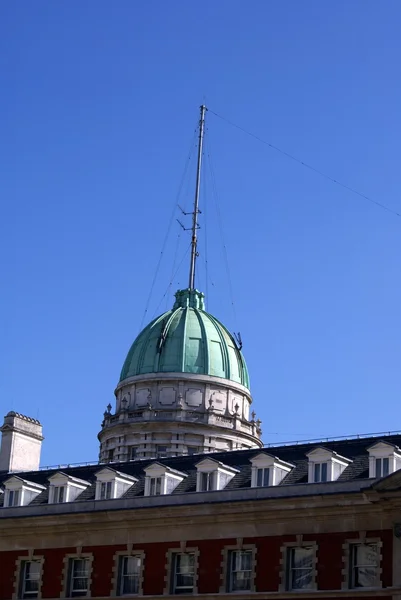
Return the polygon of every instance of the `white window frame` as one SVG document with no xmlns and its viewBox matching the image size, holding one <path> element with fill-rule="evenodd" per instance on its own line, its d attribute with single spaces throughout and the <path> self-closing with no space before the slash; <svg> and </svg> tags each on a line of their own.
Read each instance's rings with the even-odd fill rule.
<svg viewBox="0 0 401 600">
<path fill-rule="evenodd" d="M 20 506 L 22 505 L 20 502 L 22 495 L 22 487 L 21 489 L 7 490 L 6 489 L 5 500 L 5 506 L 10 507 Z"/>
<path fill-rule="evenodd" d="M 315 578 L 314 574 L 315 572 L 315 558 L 316 552 L 315 548 L 313 544 L 309 545 L 305 544 L 300 546 L 296 545 L 288 547 L 287 550 L 287 560 L 286 564 L 287 568 L 286 577 L 286 587 L 287 591 L 310 590 L 316 589 Z M 310 567 L 305 568 L 301 567 L 294 567 L 293 564 L 295 552 L 300 549 L 305 550 L 306 549 L 310 551 L 311 555 L 311 563 Z M 293 578 L 292 576 L 294 571 L 299 571 L 302 570 L 307 571 L 311 576 L 311 584 L 307 587 L 294 587 L 292 582 Z"/>
<path fill-rule="evenodd" d="M 359 532 L 359 538 L 347 539 L 343 545 L 343 566 L 342 573 L 343 577 L 342 586 L 342 590 L 351 590 L 349 589 L 362 590 L 377 589 L 382 587 L 382 582 L 381 578 L 382 574 L 382 548 L 383 544 L 380 538 L 366 538 L 366 532 Z M 378 563 L 376 569 L 376 582 L 373 587 L 361 586 L 353 587 L 353 571 L 354 567 L 353 560 L 354 546 L 375 545 L 378 550 Z"/>
<path fill-rule="evenodd" d="M 282 557 L 280 563 L 281 564 L 279 592 L 283 593 L 292 591 L 290 583 L 290 573 L 292 556 L 290 551 L 293 549 L 306 547 L 311 549 L 313 553 L 312 562 L 312 581 L 310 587 L 306 588 L 300 588 L 300 593 L 304 590 L 308 592 L 317 590 L 317 555 L 318 547 L 315 541 L 303 541 L 303 535 L 296 535 L 296 542 L 286 542 L 280 547 Z M 292 592 L 297 593 L 295 589 Z"/>
<path fill-rule="evenodd" d="M 99 499 L 102 500 L 106 500 L 114 498 L 114 481 L 103 481 L 99 483 Z"/>
<path fill-rule="evenodd" d="M 227 478 L 224 488 L 239 471 L 236 469 L 223 464 L 213 459 L 206 458 L 195 465 L 197 469 L 197 477 L 196 492 L 215 491 L 223 489 L 221 482 L 221 475 Z M 204 474 L 209 474 L 207 478 L 208 482 L 208 490 L 203 490 Z"/>
<path fill-rule="evenodd" d="M 152 496 L 162 495 L 162 490 L 164 481 L 164 477 L 162 476 L 157 476 L 153 477 L 149 477 L 149 495 Z"/>
<path fill-rule="evenodd" d="M 164 580 L 165 584 L 163 592 L 164 595 L 176 595 L 181 596 L 190 595 L 194 595 L 198 594 L 198 575 L 199 553 L 198 547 L 187 547 L 185 541 L 180 543 L 180 547 L 169 548 L 166 554 L 166 574 Z M 181 594 L 172 590 L 176 589 L 176 576 L 175 572 L 176 568 L 176 560 L 175 556 L 180 554 L 190 554 L 194 556 L 193 579 L 193 586 L 192 590 Z"/>
<path fill-rule="evenodd" d="M 385 477 L 390 474 L 390 457 L 381 457 L 379 458 L 375 458 L 375 475 L 378 479 L 379 478 Z"/>
<path fill-rule="evenodd" d="M 243 548 L 241 549 L 237 549 L 229 550 L 227 556 L 228 563 L 227 568 L 227 593 L 232 593 L 236 592 L 241 593 L 246 593 L 252 591 L 252 586 L 253 564 L 253 554 L 252 549 L 247 549 Z M 245 588 L 246 589 L 236 588 L 234 590 L 234 577 L 236 573 L 249 573 L 249 587 Z M 238 570 L 234 570 L 234 565 L 237 554 L 245 554 L 250 557 L 250 568 L 245 570 L 244 569 Z"/>
<path fill-rule="evenodd" d="M 20 556 L 17 558 L 16 563 L 14 583 L 14 591 L 12 596 L 12 600 L 15 600 L 24 598 L 41 599 L 41 592 L 43 573 L 44 556 L 34 555 L 33 551 L 29 551 L 28 555 Z M 24 594 L 26 581 L 24 581 L 25 573 L 25 563 L 33 562 L 40 563 L 40 574 L 38 582 L 38 590 L 37 594 Z"/>
<path fill-rule="evenodd" d="M 48 502 L 56 504 L 70 502 L 75 500 L 90 484 L 89 482 L 73 477 L 62 472 L 58 472 L 48 478 L 49 484 L 49 495 Z M 59 496 L 61 488 L 64 488 L 63 494 L 63 498 L 60 502 Z"/>
<path fill-rule="evenodd" d="M 323 483 L 335 481 L 352 461 L 345 457 L 339 455 L 335 452 L 322 447 L 317 447 L 305 455 L 308 457 L 308 483 Z M 321 475 L 320 477 L 320 481 L 315 481 L 315 466 L 320 464 L 320 472 L 321 474 L 323 464 L 327 464 L 327 477 L 326 481 L 321 481 Z M 336 477 L 335 475 L 335 471 L 339 471 Z"/>
<path fill-rule="evenodd" d="M 141 596 L 143 593 L 143 579 L 145 555 L 144 551 L 140 549 L 133 549 L 131 544 L 127 544 L 127 549 L 122 551 L 117 551 L 114 555 L 114 562 L 112 571 L 113 575 L 111 582 L 112 586 L 110 592 L 110 597 L 120 596 L 124 596 L 128 597 L 130 595 Z M 137 594 L 121 594 L 122 585 L 121 580 L 121 570 L 123 562 L 122 559 L 131 556 L 140 559 L 140 571 L 138 583 L 139 585 Z"/>
<path fill-rule="evenodd" d="M 328 481 L 329 471 L 329 463 L 327 462 L 315 462 L 313 465 L 313 483 L 325 483 Z"/>
<path fill-rule="evenodd" d="M 254 487 L 267 487 L 270 485 L 271 479 L 271 467 L 257 467 L 256 470 L 256 486 Z"/>
<path fill-rule="evenodd" d="M 90 583 L 91 561 L 88 556 L 76 556 L 69 558 L 68 567 L 68 578 L 66 594 L 66 598 L 83 597 L 87 597 L 90 592 Z M 73 590 L 74 579 L 75 580 L 84 578 L 81 576 L 74 577 L 74 563 L 77 561 L 84 561 L 86 565 L 86 590 Z M 80 593 L 81 591 L 86 593 Z"/>
<path fill-rule="evenodd" d="M 12 476 L 4 482 L 5 493 L 4 500 L 4 507 L 9 508 L 20 506 L 24 506 L 28 504 L 37 496 L 46 489 L 45 486 L 28 481 L 16 476 Z M 17 492 L 17 500 L 15 500 L 15 495 Z M 28 499 L 28 494 L 33 496 Z"/>
<path fill-rule="evenodd" d="M 22 599 L 36 598 L 40 597 L 41 584 L 42 576 L 42 571 L 43 559 L 28 559 L 21 561 L 20 566 L 19 596 L 18 597 Z M 26 584 L 28 583 L 27 574 L 27 565 L 33 563 L 37 564 L 40 566 L 37 580 L 38 584 L 38 589 L 34 592 L 26 592 Z M 30 579 L 30 581 L 34 581 L 36 579 Z"/>
<path fill-rule="evenodd" d="M 117 498 L 125 494 L 128 489 L 138 481 L 135 477 L 116 471 L 110 467 L 106 467 L 96 473 L 96 483 L 95 500 L 101 500 L 103 501 Z M 103 489 L 111 489 L 111 493 L 110 497 L 104 497 Z M 118 484 L 121 484 L 119 494 L 117 495 Z M 110 484 L 105 486 L 102 484 Z M 109 496 L 107 491 L 107 496 Z"/>
<path fill-rule="evenodd" d="M 358 541 L 355 543 L 351 543 L 349 547 L 349 589 L 369 589 L 373 587 L 381 587 L 380 580 L 380 575 L 381 571 L 380 567 L 381 561 L 381 556 L 380 545 L 376 542 Z M 357 548 L 361 547 L 375 547 L 376 551 L 377 561 L 376 565 L 361 564 L 361 563 L 356 564 L 355 561 Z M 356 584 L 355 578 L 357 570 L 374 566 L 376 581 L 374 585 L 365 586 Z"/>
<path fill-rule="evenodd" d="M 370 446 L 367 450 L 369 454 L 369 477 L 372 478 L 384 477 L 393 473 L 401 468 L 401 451 L 399 447 L 383 441 L 380 441 Z M 388 473 L 384 474 L 383 464 L 388 458 Z M 380 476 L 377 475 L 377 466 L 380 459 Z"/>
<path fill-rule="evenodd" d="M 53 486 L 53 503 L 62 503 L 66 502 L 66 498 L 67 494 L 66 495 L 67 490 L 66 486 L 62 485 L 56 485 L 58 486 Z"/>
<path fill-rule="evenodd" d="M 294 467 L 293 464 L 285 462 L 274 456 L 264 452 L 258 454 L 249 460 L 252 464 L 251 477 L 251 487 L 266 487 L 279 485 L 282 481 Z M 263 476 L 262 485 L 259 484 L 259 472 L 263 469 Z M 269 469 L 268 481 L 265 485 L 265 470 Z"/>
<path fill-rule="evenodd" d="M 141 554 L 128 554 L 119 556 L 118 567 L 118 586 L 117 595 L 120 596 L 139 595 L 141 587 L 141 582 L 143 566 L 143 559 Z M 130 574 L 123 574 L 125 560 L 126 562 L 130 559 L 139 560 L 139 568 L 138 573 Z M 137 591 L 135 592 L 130 591 L 124 593 L 124 577 L 128 578 L 133 577 L 137 579 Z"/>
<path fill-rule="evenodd" d="M 144 496 L 152 496 L 165 495 L 172 492 L 184 479 L 188 475 L 172 469 L 161 464 L 162 463 L 155 462 L 145 468 L 145 485 Z M 157 488 L 159 492 L 155 493 Z M 171 484 L 169 492 L 169 484 Z"/>
<path fill-rule="evenodd" d="M 196 552 L 187 550 L 183 552 L 177 551 L 172 554 L 171 565 L 171 586 L 170 593 L 174 595 L 193 594 L 196 587 L 196 581 L 197 559 Z M 193 557 L 192 573 L 189 574 L 192 575 L 192 586 L 177 586 L 177 577 L 182 573 L 177 573 L 178 558 L 183 556 L 189 556 Z"/>
</svg>

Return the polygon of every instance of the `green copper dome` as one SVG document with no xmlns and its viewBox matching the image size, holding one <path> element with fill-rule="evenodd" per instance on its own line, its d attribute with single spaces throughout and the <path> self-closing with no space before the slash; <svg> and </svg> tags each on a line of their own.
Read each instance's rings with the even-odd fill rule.
<svg viewBox="0 0 401 600">
<path fill-rule="evenodd" d="M 233 337 L 224 326 L 211 315 L 204 310 L 204 295 L 198 291 L 188 289 L 176 292 L 176 299 L 173 309 L 156 318 L 142 331 L 131 346 L 121 372 L 120 381 L 143 374 L 170 372 L 201 374 L 222 378 L 241 384 L 249 389 L 249 376 L 244 358 L 237 346 Z"/>
</svg>

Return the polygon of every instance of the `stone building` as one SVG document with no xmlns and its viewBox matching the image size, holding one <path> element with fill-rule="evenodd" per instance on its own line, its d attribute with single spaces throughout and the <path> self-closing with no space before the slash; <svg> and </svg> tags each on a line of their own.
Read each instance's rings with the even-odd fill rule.
<svg viewBox="0 0 401 600">
<path fill-rule="evenodd" d="M 107 406 L 99 436 L 99 463 L 40 469 L 42 426 L 37 420 L 10 411 L 4 419 L 0 457 L 0 600 L 73 598 L 176 597 L 212 600 L 219 596 L 241 600 L 343 598 L 364 600 L 381 597 L 401 600 L 401 433 L 283 445 L 262 445 L 261 424 L 253 410 L 247 367 L 238 342 L 216 318 L 205 311 L 203 295 L 194 286 L 200 164 L 205 106 L 201 110 L 196 197 L 193 216 L 191 264 L 189 288 L 177 292 L 173 308 L 150 323 L 137 337 L 127 355 L 115 393 L 115 408 Z"/>
<path fill-rule="evenodd" d="M 401 600 L 401 434 L 276 446 L 262 446 L 260 424 L 251 408 L 249 378 L 244 358 L 233 337 L 217 319 L 204 311 L 202 293 L 188 289 L 177 293 L 174 308 L 152 322 L 135 340 L 125 361 L 117 388 L 115 410 L 108 406 L 101 430 L 99 464 L 39 469 L 42 428 L 38 421 L 10 411 L 3 420 L 0 459 L 0 599 L 144 596 L 181 596 L 209 599 L 219 595 L 240 598 L 361 598 L 387 597 Z"/>
</svg>

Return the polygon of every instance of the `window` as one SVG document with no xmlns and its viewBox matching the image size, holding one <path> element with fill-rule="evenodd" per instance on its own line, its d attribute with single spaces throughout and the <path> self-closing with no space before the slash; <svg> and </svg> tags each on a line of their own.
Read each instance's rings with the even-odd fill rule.
<svg viewBox="0 0 401 600">
<path fill-rule="evenodd" d="M 374 587 L 378 585 L 379 565 L 380 557 L 378 545 L 374 543 L 372 544 L 352 544 L 350 548 L 350 587 L 353 588 Z"/>
<path fill-rule="evenodd" d="M 388 457 L 386 458 L 376 458 L 375 462 L 376 472 L 376 477 L 379 478 L 387 476 L 389 473 L 389 459 Z"/>
<path fill-rule="evenodd" d="M 66 491 L 64 486 L 54 486 L 53 489 L 53 502 L 56 503 L 63 503 L 65 500 L 65 491 Z"/>
<path fill-rule="evenodd" d="M 89 574 L 89 558 L 71 558 L 69 564 L 69 573 L 67 593 L 67 597 L 80 597 L 87 596 L 88 592 Z"/>
<path fill-rule="evenodd" d="M 158 457 L 166 457 L 168 453 L 168 449 L 167 446 L 161 445 L 157 445 L 156 448 L 156 452 Z"/>
<path fill-rule="evenodd" d="M 270 469 L 268 468 L 258 468 L 257 471 L 257 487 L 265 487 L 269 486 L 270 473 Z"/>
<path fill-rule="evenodd" d="M 198 452 L 198 448 L 197 447 L 193 447 L 189 446 L 187 449 L 188 455 L 193 455 L 197 453 Z"/>
<path fill-rule="evenodd" d="M 216 473 L 211 472 L 207 473 L 203 472 L 200 475 L 200 491 L 210 491 L 215 489 L 215 484 L 214 484 L 216 476 Z"/>
<path fill-rule="evenodd" d="M 327 482 L 327 463 L 316 463 L 314 466 L 314 482 Z"/>
<path fill-rule="evenodd" d="M 250 461 L 252 465 L 251 472 L 251 487 L 262 487 L 275 486 L 279 485 L 286 476 L 295 466 L 290 463 L 285 462 L 275 456 L 262 452 L 252 457 Z"/>
<path fill-rule="evenodd" d="M 114 449 L 110 449 L 109 451 L 108 449 L 108 460 L 111 461 L 113 460 L 114 456 Z"/>
<path fill-rule="evenodd" d="M 172 566 L 171 591 L 172 594 L 184 594 L 193 593 L 194 588 L 195 570 L 195 553 L 177 553 L 173 555 Z"/>
<path fill-rule="evenodd" d="M 323 447 L 317 447 L 305 455 L 308 457 L 308 483 L 316 483 L 334 481 L 338 480 L 338 479 L 347 467 L 351 464 L 352 460 L 340 455 L 336 452 Z"/>
<path fill-rule="evenodd" d="M 161 495 L 162 479 L 162 477 L 154 477 L 150 478 L 150 495 Z"/>
<path fill-rule="evenodd" d="M 119 564 L 119 579 L 118 592 L 120 596 L 124 595 L 139 594 L 139 587 L 142 563 L 140 556 L 121 556 Z"/>
<path fill-rule="evenodd" d="M 33 560 L 31 561 L 23 561 L 21 564 L 20 589 L 19 597 L 24 599 L 27 598 L 37 598 L 39 594 L 39 590 L 41 574 L 41 562 Z"/>
<path fill-rule="evenodd" d="M 131 447 L 130 450 L 130 460 L 135 460 L 136 456 L 137 448 L 135 447 Z"/>
<path fill-rule="evenodd" d="M 112 498 L 112 490 L 113 482 L 109 481 L 107 482 L 101 482 L 100 487 L 100 498 L 101 500 L 110 499 Z"/>
<path fill-rule="evenodd" d="M 20 504 L 20 490 L 9 490 L 8 493 L 8 501 L 7 505 L 8 507 L 19 506 Z"/>
<path fill-rule="evenodd" d="M 291 590 L 312 589 L 314 586 L 314 556 L 315 552 L 313 547 L 301 547 L 288 548 L 287 565 L 287 590 Z"/>
<path fill-rule="evenodd" d="M 251 590 L 252 564 L 252 550 L 234 550 L 229 552 L 228 557 L 229 562 L 228 567 L 228 587 L 227 591 L 230 592 Z"/>
</svg>

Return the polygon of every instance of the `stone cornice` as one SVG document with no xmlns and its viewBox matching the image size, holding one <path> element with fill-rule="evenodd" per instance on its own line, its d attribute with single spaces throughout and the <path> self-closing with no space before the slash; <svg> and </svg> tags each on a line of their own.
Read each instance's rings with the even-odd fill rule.
<svg viewBox="0 0 401 600">
<path fill-rule="evenodd" d="M 237 391 L 246 396 L 252 401 L 251 395 L 249 389 L 242 385 L 233 381 L 218 377 L 215 377 L 203 374 L 196 374 L 177 372 L 170 373 L 168 372 L 160 372 L 156 373 L 143 374 L 128 378 L 119 383 L 115 389 L 115 393 L 121 389 L 136 383 L 148 383 L 158 381 L 173 381 L 202 382 L 213 386 L 213 384 L 222 386 L 228 389 Z"/>
<path fill-rule="evenodd" d="M 6 424 L 0 428 L 1 433 L 2 432 L 6 432 L 8 431 L 15 432 L 30 438 L 33 438 L 41 442 L 45 439 L 43 436 L 27 430 L 17 427 L 19 426 Z"/>
<path fill-rule="evenodd" d="M 23 519 L 17 517 L 0 520 L 0 550 L 6 550 L 16 546 L 25 547 L 31 543 L 37 549 L 38 540 L 46 540 L 45 547 L 59 547 L 101 545 L 112 539 L 115 544 L 127 543 L 129 536 L 134 536 L 135 543 L 153 543 L 183 539 L 192 540 L 222 538 L 231 538 L 233 530 L 241 537 L 293 535 L 322 532 L 364 530 L 377 527 L 391 529 L 396 511 L 383 511 L 383 505 L 368 503 L 361 493 L 352 495 L 340 494 L 330 497 L 294 498 L 258 501 L 232 502 L 213 504 L 204 502 L 198 505 L 170 506 L 137 510 L 133 507 L 116 511 L 107 510 L 83 513 L 49 513 L 49 505 L 45 515 L 39 516 L 30 515 Z M 89 504 L 109 504 L 113 500 Z"/>
</svg>

